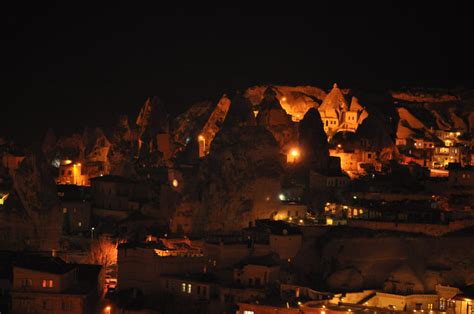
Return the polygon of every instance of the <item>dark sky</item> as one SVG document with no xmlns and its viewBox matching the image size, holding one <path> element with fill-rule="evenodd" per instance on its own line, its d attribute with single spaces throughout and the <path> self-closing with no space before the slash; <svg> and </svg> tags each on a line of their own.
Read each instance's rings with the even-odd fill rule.
<svg viewBox="0 0 474 314">
<path fill-rule="evenodd" d="M 335 80 L 343 87 L 359 86 L 381 88 L 403 85 L 443 86 L 472 85 L 474 58 L 472 43 L 473 20 L 469 8 L 451 1 L 438 4 L 432 2 L 366 1 L 350 1 L 350 6 L 339 0 L 325 5 L 314 2 L 313 6 L 287 7 L 267 6 L 263 7 L 229 8 L 175 7 L 136 5 L 135 1 L 85 4 L 79 1 L 37 1 L 33 6 L 18 1 L 1 8 L 2 32 L 1 41 L 2 59 L 1 81 L 3 93 L 0 135 L 23 141 L 42 137 L 49 126 L 58 134 L 71 132 L 84 126 L 111 125 L 119 113 L 136 114 L 147 96 L 159 95 L 178 112 L 194 101 L 216 98 L 227 90 L 263 83 L 312 84 L 328 89 Z"/>
</svg>

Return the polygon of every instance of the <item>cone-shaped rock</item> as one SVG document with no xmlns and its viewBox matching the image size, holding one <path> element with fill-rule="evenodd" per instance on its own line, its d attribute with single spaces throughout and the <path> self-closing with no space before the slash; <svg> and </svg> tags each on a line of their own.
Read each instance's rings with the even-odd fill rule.
<svg viewBox="0 0 474 314">
<path fill-rule="evenodd" d="M 301 147 L 302 161 L 312 168 L 315 169 L 323 169 L 327 167 L 329 158 L 327 135 L 324 131 L 322 122 L 318 110 L 311 108 L 305 115 L 299 126 L 299 142 Z"/>
<path fill-rule="evenodd" d="M 223 124 L 223 128 L 230 128 L 235 127 L 252 125 L 256 125 L 255 116 L 253 113 L 251 104 L 240 92 L 236 92 L 236 94 L 232 98 L 230 106 Z"/>
</svg>

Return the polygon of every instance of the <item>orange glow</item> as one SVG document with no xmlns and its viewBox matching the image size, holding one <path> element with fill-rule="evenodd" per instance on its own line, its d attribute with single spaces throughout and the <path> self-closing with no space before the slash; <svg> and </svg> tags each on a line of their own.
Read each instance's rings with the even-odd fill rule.
<svg viewBox="0 0 474 314">
<path fill-rule="evenodd" d="M 287 100 L 285 96 L 284 98 L 283 96 L 282 101 L 286 101 Z"/>
<path fill-rule="evenodd" d="M 300 156 L 300 152 L 298 148 L 292 148 L 287 155 L 287 163 L 296 163 L 298 159 Z"/>
<path fill-rule="evenodd" d="M 200 141 L 204 141 L 205 140 L 204 136 L 200 135 L 198 137 L 199 142 Z"/>
<path fill-rule="evenodd" d="M 173 179 L 172 183 L 173 187 L 176 187 L 174 188 L 178 187 L 179 183 L 176 179 Z"/>
</svg>

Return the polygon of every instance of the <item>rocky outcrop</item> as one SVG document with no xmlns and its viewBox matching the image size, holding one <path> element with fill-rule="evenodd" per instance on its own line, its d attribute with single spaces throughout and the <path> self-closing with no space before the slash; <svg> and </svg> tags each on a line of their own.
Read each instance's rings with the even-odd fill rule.
<svg viewBox="0 0 474 314">
<path fill-rule="evenodd" d="M 256 86 L 249 88 L 245 91 L 244 96 L 251 102 L 252 106 L 256 111 L 260 110 L 259 105 L 263 100 L 265 91 L 270 87 L 275 91 L 277 99 L 282 107 L 292 118 L 292 120 L 296 122 L 301 120 L 310 108 L 317 108 L 326 96 L 326 93 L 322 90 L 316 87 L 310 86 L 284 86 L 274 85 L 270 86 L 265 85 L 261 86 Z"/>
<path fill-rule="evenodd" d="M 296 124 L 291 120 L 291 116 L 287 114 L 285 110 L 281 107 L 280 103 L 276 97 L 276 92 L 270 87 L 265 90 L 263 101 L 259 105 L 260 109 L 256 118 L 257 124 L 265 127 L 270 131 L 278 142 L 281 150 L 285 152 L 289 150 L 289 145 L 297 141 L 297 135 Z"/>
<path fill-rule="evenodd" d="M 134 160 L 138 152 L 138 132 L 130 127 L 128 118 L 125 114 L 119 117 L 116 125 L 112 130 L 110 138 L 110 147 L 108 151 L 107 157 L 109 164 L 109 171 L 111 174 L 123 176 L 133 176 L 136 174 L 134 170 Z"/>
<path fill-rule="evenodd" d="M 169 130 L 170 118 L 169 111 L 165 104 L 157 97 L 151 97 L 146 100 L 144 105 L 141 109 L 136 121 L 139 136 L 138 147 L 138 157 L 143 164 L 148 164 L 153 165 L 162 162 L 162 157 L 160 145 L 158 138 L 158 134 L 169 134 Z"/>
<path fill-rule="evenodd" d="M 83 135 L 85 147 L 84 155 L 86 160 L 92 162 L 101 162 L 108 163 L 108 154 L 111 144 L 109 140 L 104 133 L 102 129 L 98 128 L 91 130 L 86 128 Z"/>
<path fill-rule="evenodd" d="M 14 177 L 11 203 L 7 204 L 4 214 L 8 213 L 5 218 L 9 221 L 6 225 L 11 233 L 9 238 L 16 241 L 18 246 L 14 249 L 28 248 L 38 250 L 50 250 L 59 248 L 59 240 L 62 223 L 62 213 L 57 196 L 55 183 L 51 174 L 50 167 L 42 152 L 37 150 L 28 154 L 17 170 Z"/>
<path fill-rule="evenodd" d="M 301 161 L 312 169 L 322 169 L 328 167 L 329 158 L 328 143 L 326 134 L 324 131 L 321 119 L 318 110 L 314 109 L 308 110 L 299 126 L 299 141 L 301 149 Z"/>
<path fill-rule="evenodd" d="M 223 124 L 223 128 L 233 128 L 245 126 L 252 126 L 256 125 L 255 116 L 253 112 L 251 103 L 242 95 L 238 90 L 232 98 L 230 107 L 226 117 Z"/>
<path fill-rule="evenodd" d="M 203 155 L 205 155 L 209 152 L 209 148 L 216 135 L 222 127 L 225 119 L 229 110 L 231 102 L 229 98 L 225 95 L 223 95 L 212 112 L 209 118 L 200 132 L 198 136 L 198 140 L 203 142 Z"/>
<path fill-rule="evenodd" d="M 207 230 L 236 231 L 258 218 L 270 218 L 278 201 L 278 194 L 280 190 L 280 179 L 282 172 L 282 166 L 280 162 L 278 145 L 272 134 L 262 126 L 246 126 L 223 129 L 217 135 L 212 144 L 210 154 L 202 164 L 200 171 L 200 184 L 202 205 L 200 211 L 195 213 L 195 221 L 199 222 L 199 226 L 195 226 L 195 230 Z"/>
</svg>

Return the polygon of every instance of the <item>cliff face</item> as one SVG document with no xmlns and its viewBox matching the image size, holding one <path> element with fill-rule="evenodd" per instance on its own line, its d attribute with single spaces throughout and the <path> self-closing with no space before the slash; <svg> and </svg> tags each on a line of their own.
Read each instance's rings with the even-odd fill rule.
<svg viewBox="0 0 474 314">
<path fill-rule="evenodd" d="M 293 121 L 300 121 L 304 116 L 307 111 L 311 108 L 317 108 L 326 96 L 326 93 L 321 89 L 311 86 L 268 86 L 264 85 L 262 86 L 256 86 L 249 88 L 245 91 L 244 95 L 251 103 L 256 110 L 260 110 L 259 105 L 264 98 L 265 91 L 270 87 L 275 91 L 278 101 L 287 114 L 291 115 Z"/>
</svg>

